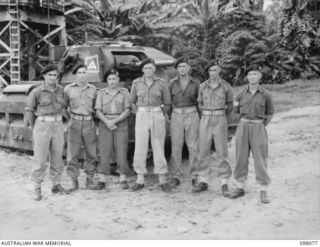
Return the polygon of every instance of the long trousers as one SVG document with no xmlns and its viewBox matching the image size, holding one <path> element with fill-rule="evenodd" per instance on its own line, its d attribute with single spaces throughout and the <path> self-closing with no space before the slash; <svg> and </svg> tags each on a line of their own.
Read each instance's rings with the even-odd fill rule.
<svg viewBox="0 0 320 247">
<path fill-rule="evenodd" d="M 67 172 L 70 177 L 74 179 L 78 178 L 80 173 L 79 170 L 79 155 L 82 145 L 83 145 L 86 157 L 84 168 L 85 172 L 88 176 L 92 176 L 96 172 L 97 162 L 97 145 L 96 128 L 93 120 L 82 120 L 70 119 L 71 122 L 68 129 L 67 140 L 67 159 L 68 161 Z"/>
<path fill-rule="evenodd" d="M 130 172 L 128 165 L 127 157 L 128 143 L 128 122 L 129 121 L 125 120 L 117 124 L 118 129 L 112 131 L 108 129 L 102 121 L 100 121 L 99 126 L 98 146 L 99 150 L 100 158 L 100 163 L 97 170 L 100 174 L 110 175 L 111 173 L 110 161 L 112 157 L 112 151 L 114 150 L 116 155 L 116 159 L 120 174 L 126 174 Z"/>
<path fill-rule="evenodd" d="M 199 178 L 199 182 L 203 182 L 208 183 L 209 176 L 211 165 L 212 167 L 211 151 L 212 139 L 214 142 L 216 153 L 216 160 L 215 160 L 217 168 L 217 174 L 220 179 L 229 179 L 232 173 L 231 167 L 228 160 L 228 144 L 227 146 L 228 129 L 227 120 L 225 115 L 213 116 L 209 116 L 203 115 L 200 121 L 199 136 L 199 163 L 196 172 Z"/>
<path fill-rule="evenodd" d="M 256 178 L 257 183 L 261 185 L 268 185 L 271 181 L 269 176 L 267 172 L 267 166 L 268 144 L 268 139 L 266 129 L 263 123 L 249 123 L 240 121 L 236 133 L 236 165 L 234 173 L 234 177 L 237 181 L 242 183 L 246 181 L 248 174 L 248 169 L 250 149 L 253 155 L 254 163 Z"/>
<path fill-rule="evenodd" d="M 165 125 L 165 118 L 159 106 L 159 110 L 155 111 L 145 112 L 138 110 L 136 115 L 135 132 L 135 148 L 133 165 L 134 169 L 137 174 L 147 174 L 146 163 L 147 154 L 148 152 L 149 136 L 151 136 L 151 143 L 153 152 L 154 170 L 154 174 L 166 174 L 168 171 L 167 167 L 167 163 L 164 154 L 164 145 L 166 132 Z"/>
<path fill-rule="evenodd" d="M 182 166 L 182 152 L 183 146 L 185 141 L 187 145 L 189 154 L 189 163 L 191 175 L 195 171 L 197 163 L 198 140 L 199 130 L 199 116 L 197 111 L 189 113 L 177 113 L 173 112 L 171 119 L 171 136 L 172 152 L 170 161 L 168 166 L 169 172 L 172 176 L 177 177 L 184 175 L 184 170 Z"/>
<path fill-rule="evenodd" d="M 56 122 L 42 121 L 37 119 L 34 128 L 33 132 L 33 136 L 34 146 L 33 146 L 35 162 L 32 167 L 31 178 L 34 182 L 38 183 L 42 183 L 45 177 L 46 170 L 47 166 L 48 154 L 49 156 L 50 170 L 50 177 L 54 185 L 59 184 L 62 176 L 64 166 L 62 156 L 64 143 L 63 126 L 61 121 Z"/>
</svg>

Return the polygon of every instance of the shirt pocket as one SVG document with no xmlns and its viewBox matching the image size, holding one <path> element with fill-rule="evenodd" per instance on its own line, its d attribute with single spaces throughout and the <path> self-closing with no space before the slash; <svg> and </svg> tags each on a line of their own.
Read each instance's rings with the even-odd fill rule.
<svg viewBox="0 0 320 247">
<path fill-rule="evenodd" d="M 265 102 L 261 101 L 257 101 L 259 102 L 255 102 L 255 107 L 254 105 L 256 114 L 258 117 L 264 117 L 265 115 Z"/>
<path fill-rule="evenodd" d="M 78 96 L 74 96 L 70 97 L 70 107 L 73 108 L 77 108 L 81 106 L 82 104 L 81 96 L 79 94 Z"/>
<path fill-rule="evenodd" d="M 47 114 L 50 113 L 52 102 L 50 98 L 46 97 L 41 97 L 39 101 L 38 110 L 39 112 L 43 114 Z"/>
<path fill-rule="evenodd" d="M 240 114 L 247 114 L 249 113 L 250 105 L 251 100 L 249 99 L 241 99 L 239 104 L 240 110 Z"/>
<path fill-rule="evenodd" d="M 91 93 L 88 92 L 84 94 L 85 102 L 87 106 L 91 109 L 93 109 L 94 102 L 95 96 Z"/>
<path fill-rule="evenodd" d="M 65 101 L 63 94 L 58 94 L 57 96 L 56 94 L 55 101 L 56 101 L 58 106 L 61 108 L 63 108 L 65 105 L 66 104 Z"/>
<path fill-rule="evenodd" d="M 203 106 L 206 107 L 210 107 L 211 105 L 211 95 L 210 91 L 206 90 L 204 90 L 203 93 Z"/>
<path fill-rule="evenodd" d="M 217 107 L 225 107 L 226 103 L 226 99 L 225 94 L 221 93 L 220 93 L 216 95 L 216 99 Z"/>
<path fill-rule="evenodd" d="M 111 114 L 111 108 L 112 98 L 110 97 L 106 97 L 108 98 L 104 98 L 102 102 L 102 112 L 105 114 Z"/>
<path fill-rule="evenodd" d="M 147 91 L 141 90 L 140 89 L 137 93 L 138 101 L 141 102 L 146 102 L 146 99 Z"/>
</svg>

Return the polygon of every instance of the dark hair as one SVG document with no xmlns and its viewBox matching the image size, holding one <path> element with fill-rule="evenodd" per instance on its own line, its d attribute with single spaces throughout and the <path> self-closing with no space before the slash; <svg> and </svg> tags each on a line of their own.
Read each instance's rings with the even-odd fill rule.
<svg viewBox="0 0 320 247">
<path fill-rule="evenodd" d="M 208 69 L 213 66 L 219 66 L 220 68 L 220 62 L 216 60 L 213 60 L 209 62 L 205 68 L 205 71 L 208 72 Z"/>
<path fill-rule="evenodd" d="M 143 69 L 144 65 L 148 64 L 152 64 L 155 65 L 155 60 L 152 58 L 148 58 L 144 59 L 141 63 L 140 68 Z"/>
<path fill-rule="evenodd" d="M 176 68 L 180 65 L 178 64 L 185 63 L 189 64 L 189 61 L 187 57 L 181 57 L 177 59 L 176 60 L 174 66 Z"/>
<path fill-rule="evenodd" d="M 72 73 L 72 74 L 76 74 L 78 70 L 78 69 L 82 68 L 86 68 L 87 70 L 87 66 L 83 63 L 78 63 L 80 64 L 75 64 L 77 65 L 73 68 Z"/>
<path fill-rule="evenodd" d="M 58 71 L 59 72 L 58 68 L 56 68 L 58 67 L 52 64 L 50 64 L 48 65 L 41 71 L 41 75 L 43 75 L 51 71 Z"/>
<path fill-rule="evenodd" d="M 119 77 L 119 73 L 118 70 L 114 69 L 111 69 L 111 70 L 105 73 L 103 80 L 104 81 L 106 82 L 109 76 L 112 75 L 117 75 L 115 76 Z"/>
</svg>

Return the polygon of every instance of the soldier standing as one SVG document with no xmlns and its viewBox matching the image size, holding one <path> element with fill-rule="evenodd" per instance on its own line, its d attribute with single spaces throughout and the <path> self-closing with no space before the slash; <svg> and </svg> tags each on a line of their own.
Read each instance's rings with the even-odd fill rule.
<svg viewBox="0 0 320 247">
<path fill-rule="evenodd" d="M 261 186 L 260 191 L 260 199 L 262 203 L 269 203 L 269 200 L 267 196 L 267 188 L 270 183 L 270 178 L 267 172 L 267 162 L 268 140 L 266 127 L 271 120 L 274 113 L 274 107 L 271 93 L 259 85 L 259 82 L 262 76 L 259 66 L 255 65 L 248 69 L 247 77 L 249 84 L 238 93 L 235 98 L 235 112 L 240 114 L 241 119 L 237 128 L 236 135 L 236 165 L 234 173 L 234 176 L 237 182 L 237 188 L 234 193 L 229 196 L 233 199 L 244 196 L 244 184 L 248 175 L 248 160 L 251 149 L 253 156 L 257 183 Z"/>
<path fill-rule="evenodd" d="M 153 151 L 154 173 L 159 174 L 159 180 L 161 189 L 166 192 L 170 192 L 171 188 L 168 184 L 165 176 L 168 171 L 167 168 L 167 163 L 164 154 L 164 145 L 166 133 L 164 116 L 170 108 L 170 93 L 167 84 L 161 79 L 155 77 L 156 66 L 154 60 L 150 58 L 147 58 L 140 64 L 144 75 L 134 80 L 131 91 L 131 100 L 133 111 L 136 115 L 135 132 L 135 148 L 133 165 L 134 169 L 137 174 L 137 180 L 135 184 L 132 188 L 132 191 L 137 191 L 144 188 L 144 176 L 147 172 L 146 165 L 146 160 L 148 151 L 149 135 L 151 135 L 151 143 Z"/>
<path fill-rule="evenodd" d="M 191 172 L 196 168 L 198 144 L 199 116 L 197 107 L 198 103 L 197 101 L 199 88 L 199 82 L 189 76 L 190 66 L 187 59 L 183 57 L 176 60 L 175 67 L 178 73 L 178 76 L 170 81 L 169 91 L 170 90 L 173 108 L 171 119 L 171 131 L 172 153 L 169 165 L 169 171 L 172 177 L 170 182 L 178 186 L 180 183 L 179 177 L 183 176 L 184 172 L 182 166 L 182 149 L 185 140 L 188 147 L 189 155 L 190 170 Z M 192 181 L 195 184 L 196 179 L 193 176 Z"/>
<path fill-rule="evenodd" d="M 76 75 L 76 82 L 72 83 L 65 87 L 64 93 L 70 116 L 70 119 L 68 124 L 67 145 L 67 158 L 68 162 L 67 167 L 67 172 L 72 180 L 72 187 L 68 190 L 71 191 L 77 190 L 79 186 L 78 178 L 80 173 L 79 170 L 79 155 L 82 144 L 86 155 L 86 160 L 84 170 L 87 175 L 86 186 L 90 188 L 92 184 L 92 179 L 96 171 L 97 163 L 97 146 L 96 127 L 93 118 L 95 99 L 96 101 L 97 91 L 95 87 L 87 82 L 86 75 L 87 69 L 85 64 L 77 64 L 74 68 L 72 73 Z"/>
<path fill-rule="evenodd" d="M 215 147 L 218 171 L 218 176 L 221 181 L 222 196 L 229 197 L 228 185 L 228 181 L 232 173 L 228 158 L 228 149 L 227 142 L 228 134 L 227 115 L 233 110 L 233 94 L 231 86 L 219 76 L 221 69 L 217 62 L 212 62 L 205 68 L 209 75 L 209 79 L 200 85 L 198 101 L 202 116 L 200 121 L 199 136 L 199 163 L 196 170 L 199 180 L 199 184 L 192 191 L 196 193 L 208 190 L 208 183 L 210 167 L 210 151 L 213 139 Z"/>
<path fill-rule="evenodd" d="M 95 107 L 96 111 L 96 116 L 100 119 L 99 128 L 98 145 L 100 157 L 100 162 L 98 169 L 100 180 L 96 189 L 100 190 L 106 187 L 107 175 L 111 174 L 110 162 L 112 153 L 114 147 L 115 150 L 117 163 L 119 168 L 120 178 L 120 184 L 123 189 L 128 189 L 129 187 L 127 182 L 126 175 L 130 171 L 128 165 L 127 157 L 128 143 L 128 122 L 127 118 L 130 113 L 130 95 L 127 89 L 119 87 L 119 74 L 117 70 L 112 70 L 105 75 L 108 84 L 108 87 L 99 91 L 98 94 Z"/>
<path fill-rule="evenodd" d="M 64 165 L 62 157 L 64 142 L 64 135 L 62 119 L 63 115 L 67 117 L 66 106 L 63 93 L 63 88 L 57 85 L 58 70 L 56 66 L 52 65 L 48 65 L 41 73 L 44 79 L 41 85 L 32 90 L 28 98 L 26 109 L 26 116 L 30 125 L 33 130 L 33 146 L 35 161 L 32 167 L 31 178 L 34 182 L 35 196 L 34 200 L 38 201 L 42 199 L 41 190 L 41 184 L 45 177 L 48 155 L 49 153 L 50 169 L 50 174 L 52 182 L 53 182 L 52 193 L 68 193 L 60 184 L 62 174 Z"/>
</svg>

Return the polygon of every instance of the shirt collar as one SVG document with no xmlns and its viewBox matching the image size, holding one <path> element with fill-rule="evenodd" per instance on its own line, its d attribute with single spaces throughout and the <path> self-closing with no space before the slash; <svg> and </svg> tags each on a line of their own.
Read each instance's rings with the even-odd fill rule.
<svg viewBox="0 0 320 247">
<path fill-rule="evenodd" d="M 219 87 L 222 82 L 222 79 L 219 77 L 217 81 L 217 87 L 214 87 L 213 89 L 217 88 L 218 87 Z M 210 84 L 210 79 L 209 79 L 204 82 L 206 86 L 212 88 L 212 87 Z"/>
<path fill-rule="evenodd" d="M 177 76 L 172 79 L 174 83 L 178 83 L 180 81 L 179 78 L 180 80 L 179 76 Z M 191 83 L 195 83 L 195 81 L 193 77 L 189 76 L 189 82 Z"/>
<path fill-rule="evenodd" d="M 261 92 L 262 92 L 262 87 L 259 85 L 257 89 L 257 93 L 258 91 Z M 246 92 L 250 92 L 249 84 L 248 86 L 247 84 L 246 91 Z"/>
<path fill-rule="evenodd" d="M 49 91 L 50 92 L 54 92 L 58 90 L 58 85 L 55 86 L 53 90 L 49 87 L 46 85 L 45 84 L 44 80 L 41 84 L 41 90 Z"/>
<path fill-rule="evenodd" d="M 107 94 L 113 95 L 111 92 L 110 88 L 108 86 L 105 91 L 106 95 Z M 120 91 L 119 87 L 118 87 L 115 95 L 119 93 L 120 93 Z"/>
</svg>

